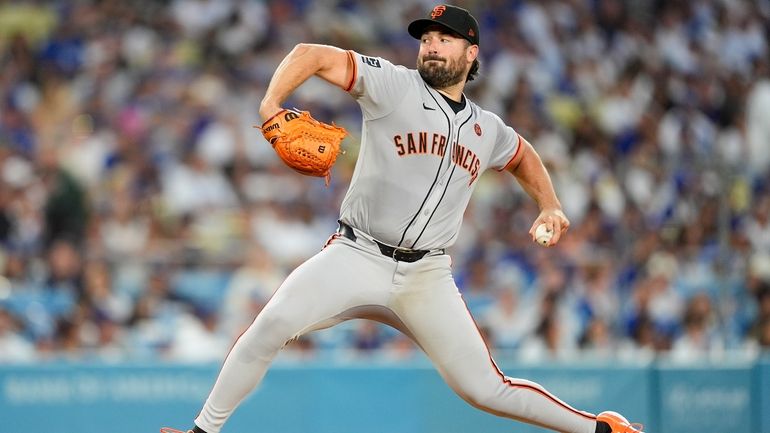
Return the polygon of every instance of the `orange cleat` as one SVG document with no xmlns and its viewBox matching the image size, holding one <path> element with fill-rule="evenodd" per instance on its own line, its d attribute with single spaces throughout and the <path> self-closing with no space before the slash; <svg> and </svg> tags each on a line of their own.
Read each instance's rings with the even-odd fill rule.
<svg viewBox="0 0 770 433">
<path fill-rule="evenodd" d="M 624 417 L 617 412 L 609 411 L 605 411 L 597 415 L 597 421 L 601 421 L 606 423 L 610 426 L 612 433 L 644 433 L 642 424 L 635 423 L 631 423 Z"/>
<path fill-rule="evenodd" d="M 193 433 L 193 431 L 192 430 L 188 430 L 187 432 L 171 428 L 167 427 L 164 427 L 160 429 L 160 433 Z"/>
</svg>

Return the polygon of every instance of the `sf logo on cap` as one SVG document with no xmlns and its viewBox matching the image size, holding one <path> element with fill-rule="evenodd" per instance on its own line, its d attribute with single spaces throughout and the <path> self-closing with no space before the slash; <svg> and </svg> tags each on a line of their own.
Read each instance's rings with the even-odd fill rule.
<svg viewBox="0 0 770 433">
<path fill-rule="evenodd" d="M 446 8 L 446 6 L 442 5 L 441 5 L 434 7 L 434 8 L 431 13 L 431 18 L 434 19 L 440 16 L 445 12 Z"/>
</svg>

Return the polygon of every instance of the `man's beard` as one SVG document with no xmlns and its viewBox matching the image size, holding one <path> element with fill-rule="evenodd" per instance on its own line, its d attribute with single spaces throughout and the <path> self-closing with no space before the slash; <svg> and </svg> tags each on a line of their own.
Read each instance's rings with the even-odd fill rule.
<svg viewBox="0 0 770 433">
<path fill-rule="evenodd" d="M 465 71 L 458 60 L 442 58 L 436 55 L 427 55 L 419 59 L 418 57 L 417 68 L 422 78 L 429 86 L 439 89 L 447 88 L 460 82 L 465 78 L 464 75 Z M 435 63 L 437 62 L 426 63 L 430 60 L 439 60 L 444 63 Z"/>
</svg>

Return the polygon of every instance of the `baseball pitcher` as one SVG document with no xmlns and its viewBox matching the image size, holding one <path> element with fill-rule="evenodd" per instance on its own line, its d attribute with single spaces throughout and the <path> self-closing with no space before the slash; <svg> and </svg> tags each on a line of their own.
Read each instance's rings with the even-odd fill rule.
<svg viewBox="0 0 770 433">
<path fill-rule="evenodd" d="M 280 62 L 260 106 L 263 133 L 286 163 L 301 173 L 327 177 L 345 130 L 315 121 L 308 113 L 281 108 L 287 97 L 313 74 L 346 91 L 360 106 L 363 116 L 360 150 L 351 182 L 340 210 L 339 227 L 321 251 L 292 272 L 228 354 L 213 388 L 191 430 L 195 433 L 218 433 L 237 406 L 262 380 L 272 360 L 284 345 L 303 334 L 355 318 L 366 318 L 389 324 L 410 337 L 426 353 L 446 382 L 468 403 L 487 412 L 561 432 L 580 433 L 620 433 L 641 432 L 641 427 L 610 411 L 596 415 L 573 408 L 534 382 L 505 376 L 496 365 L 453 280 L 450 257 L 444 251 L 456 241 L 465 210 L 480 175 L 488 169 L 511 173 L 541 209 L 530 230 L 533 240 L 536 227 L 544 223 L 553 234 L 546 246 L 556 245 L 569 226 L 547 172 L 533 146 L 497 116 L 477 106 L 462 93 L 466 83 L 478 74 L 479 28 L 476 19 L 466 9 L 439 4 L 427 16 L 408 25 L 409 34 L 420 41 L 416 70 L 393 64 L 387 60 L 323 45 L 299 44 Z"/>
</svg>

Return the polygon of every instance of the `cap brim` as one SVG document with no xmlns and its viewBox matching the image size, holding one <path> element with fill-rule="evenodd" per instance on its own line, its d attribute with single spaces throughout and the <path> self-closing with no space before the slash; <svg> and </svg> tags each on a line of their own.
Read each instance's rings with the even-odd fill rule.
<svg viewBox="0 0 770 433">
<path fill-rule="evenodd" d="M 417 39 L 421 39 L 424 32 L 426 28 L 432 25 L 437 25 L 444 28 L 449 30 L 465 38 L 460 31 L 449 26 L 441 22 L 430 19 L 419 19 L 410 23 L 408 27 L 408 32 L 413 38 Z"/>
</svg>

